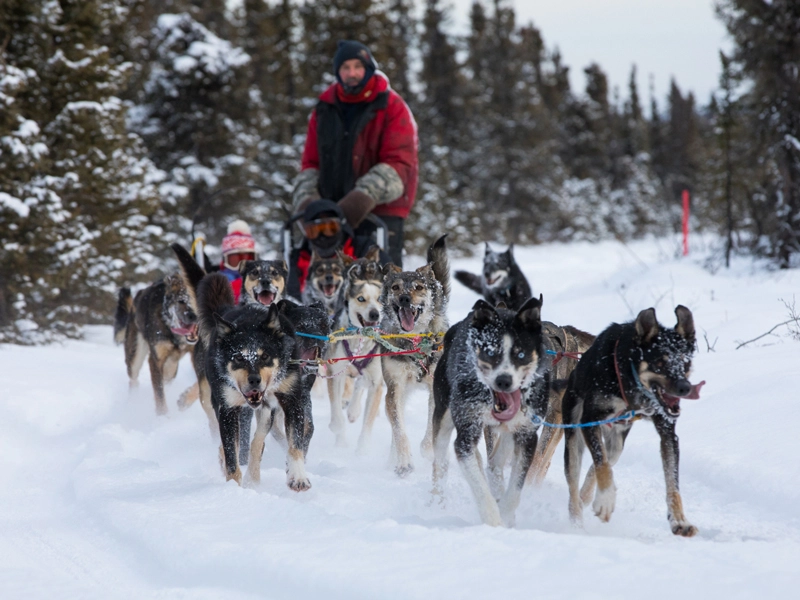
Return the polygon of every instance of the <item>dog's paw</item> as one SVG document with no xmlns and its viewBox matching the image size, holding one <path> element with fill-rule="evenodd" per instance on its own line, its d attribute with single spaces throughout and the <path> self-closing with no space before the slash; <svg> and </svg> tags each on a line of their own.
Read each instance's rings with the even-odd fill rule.
<svg viewBox="0 0 800 600">
<path fill-rule="evenodd" d="M 307 477 L 297 478 L 291 477 L 287 477 L 287 486 L 292 490 L 296 492 L 301 492 L 309 490 L 312 487 L 310 481 Z"/>
<path fill-rule="evenodd" d="M 412 473 L 414 469 L 413 464 L 409 463 L 404 464 L 400 464 L 395 467 L 395 472 L 397 476 L 403 478 Z"/>
<path fill-rule="evenodd" d="M 610 519 L 615 507 L 616 493 L 613 483 L 610 487 L 601 490 L 598 487 L 592 506 L 595 514 L 602 522 L 608 522 Z"/>
<path fill-rule="evenodd" d="M 432 461 L 434 458 L 434 453 L 432 440 L 426 437 L 420 444 L 420 451 L 422 456 L 426 459 Z"/>
<path fill-rule="evenodd" d="M 698 532 L 697 528 L 691 524 L 685 521 L 671 521 L 671 529 L 673 534 L 678 535 L 685 537 L 691 537 L 695 536 Z"/>
<path fill-rule="evenodd" d="M 359 417 L 361 413 L 361 398 L 351 401 L 347 407 L 347 416 L 350 423 L 355 423 Z"/>
</svg>

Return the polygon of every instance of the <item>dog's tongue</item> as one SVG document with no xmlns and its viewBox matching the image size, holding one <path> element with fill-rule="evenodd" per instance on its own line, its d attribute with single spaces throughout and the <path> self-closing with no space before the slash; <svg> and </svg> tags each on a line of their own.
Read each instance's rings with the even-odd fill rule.
<svg viewBox="0 0 800 600">
<path fill-rule="evenodd" d="M 324 285 L 322 286 L 323 290 L 323 293 L 328 297 L 332 296 L 335 292 L 336 286 L 332 284 L 327 284 L 329 285 Z"/>
<path fill-rule="evenodd" d="M 197 328 L 197 324 L 195 323 L 187 326 L 175 327 L 171 327 L 171 331 L 177 335 L 189 337 L 193 337 L 196 333 Z"/>
<path fill-rule="evenodd" d="M 275 293 L 268 291 L 262 291 L 258 293 L 257 299 L 262 305 L 269 306 L 273 302 L 275 298 Z"/>
<path fill-rule="evenodd" d="M 415 325 L 415 311 L 411 308 L 400 308 L 398 312 L 400 319 L 402 328 L 406 331 L 409 332 L 413 330 Z"/>
<path fill-rule="evenodd" d="M 514 417 L 520 409 L 521 405 L 521 389 L 511 392 L 502 392 L 494 391 L 495 405 L 492 410 L 492 416 L 502 422 L 508 421 Z M 497 408 L 503 409 L 498 412 Z"/>
<path fill-rule="evenodd" d="M 690 393 L 685 397 L 686 399 L 695 400 L 700 399 L 700 391 L 703 386 L 706 382 L 703 379 L 700 383 L 692 385 Z"/>
</svg>

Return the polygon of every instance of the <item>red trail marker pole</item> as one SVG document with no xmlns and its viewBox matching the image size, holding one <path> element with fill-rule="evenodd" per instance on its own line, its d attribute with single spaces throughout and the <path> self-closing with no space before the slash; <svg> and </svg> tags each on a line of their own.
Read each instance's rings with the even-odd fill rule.
<svg viewBox="0 0 800 600">
<path fill-rule="evenodd" d="M 683 243 L 683 256 L 687 256 L 689 252 L 688 242 L 689 228 L 689 202 L 690 198 L 688 189 L 684 189 L 682 193 L 682 202 L 683 206 L 682 219 Z"/>
</svg>

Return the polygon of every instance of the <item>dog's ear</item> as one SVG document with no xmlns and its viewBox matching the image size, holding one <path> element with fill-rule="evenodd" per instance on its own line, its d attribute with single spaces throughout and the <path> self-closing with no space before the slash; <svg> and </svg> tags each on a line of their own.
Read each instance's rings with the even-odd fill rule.
<svg viewBox="0 0 800 600">
<path fill-rule="evenodd" d="M 287 276 L 289 271 L 288 266 L 288 265 L 285 259 L 279 261 L 279 265 L 278 270 L 281 271 L 281 276 L 286 277 Z"/>
<path fill-rule="evenodd" d="M 216 330 L 219 337 L 224 337 L 233 333 L 237 331 L 236 326 L 232 323 L 226 320 L 220 315 L 215 311 L 212 316 L 213 316 L 216 326 Z"/>
<path fill-rule="evenodd" d="M 487 256 L 491 254 L 491 249 L 488 243 L 489 242 L 485 242 L 485 250 L 484 255 Z"/>
<path fill-rule="evenodd" d="M 244 276 L 249 261 L 245 260 L 242 260 L 238 265 L 238 271 L 240 275 Z"/>
<path fill-rule="evenodd" d="M 391 262 L 390 262 L 385 264 L 382 268 L 382 273 L 384 278 L 394 273 L 394 274 L 401 273 L 403 269 Z"/>
<path fill-rule="evenodd" d="M 526 301 L 519 310 L 515 318 L 525 329 L 532 331 L 541 328 L 541 308 L 543 304 L 543 297 L 540 293 L 539 299 L 531 298 Z"/>
<path fill-rule="evenodd" d="M 355 261 L 353 258 L 347 255 L 341 250 L 337 248 L 336 255 L 346 268 L 353 264 Z"/>
<path fill-rule="evenodd" d="M 508 307 L 504 301 L 500 301 L 496 303 L 495 308 L 500 309 L 507 309 Z"/>
<path fill-rule="evenodd" d="M 380 248 L 376 245 L 372 245 L 369 249 L 367 253 L 365 254 L 364 258 L 371 262 L 380 262 Z"/>
<path fill-rule="evenodd" d="M 498 316 L 495 308 L 483 299 L 479 299 L 473 306 L 472 311 L 472 326 L 476 328 L 482 328 L 496 320 Z"/>
<path fill-rule="evenodd" d="M 416 272 L 424 277 L 434 277 L 433 267 L 430 263 L 416 269 Z"/>
<path fill-rule="evenodd" d="M 346 273 L 348 278 L 350 282 L 354 282 L 360 279 L 364 279 L 363 270 L 363 265 L 356 260 L 353 264 L 346 268 Z"/>
<path fill-rule="evenodd" d="M 636 331 L 642 342 L 649 343 L 659 334 L 659 326 L 656 317 L 656 313 L 654 308 L 649 308 L 641 311 L 637 317 L 635 324 Z"/>
<path fill-rule="evenodd" d="M 514 245 L 512 242 L 508 247 L 506 251 L 506 253 L 509 257 L 513 257 L 513 253 Z"/>
<path fill-rule="evenodd" d="M 317 249 L 312 249 L 312 253 L 310 261 L 312 263 L 322 260 L 321 256 L 320 256 L 316 250 Z"/>
<path fill-rule="evenodd" d="M 261 328 L 273 334 L 282 335 L 284 328 L 281 319 L 281 311 L 276 303 L 274 303 L 269 306 L 266 318 L 261 323 Z M 288 308 L 284 305 L 284 311 Z M 284 322 L 288 322 L 288 320 L 284 320 Z"/>
<path fill-rule="evenodd" d="M 682 305 L 678 305 L 675 310 L 675 312 L 677 319 L 675 330 L 693 346 L 696 340 L 695 329 L 692 312 L 688 308 Z"/>
</svg>

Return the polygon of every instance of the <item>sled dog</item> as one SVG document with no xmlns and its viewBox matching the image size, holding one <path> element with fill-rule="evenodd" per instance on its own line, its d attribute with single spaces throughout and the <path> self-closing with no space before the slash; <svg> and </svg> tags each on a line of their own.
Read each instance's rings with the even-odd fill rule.
<svg viewBox="0 0 800 600">
<path fill-rule="evenodd" d="M 344 265 L 341 255 L 337 254 L 329 258 L 324 258 L 313 252 L 309 267 L 308 275 L 302 296 L 303 303 L 309 305 L 316 301 L 321 301 L 325 306 L 330 317 L 337 317 L 343 307 L 344 271 Z"/>
<path fill-rule="evenodd" d="M 297 492 L 308 490 L 311 484 L 305 470 L 305 459 L 314 429 L 312 415 L 311 390 L 316 378 L 317 361 L 325 349 L 326 342 L 318 338 L 328 336 L 330 332 L 330 320 L 322 303 L 318 302 L 310 306 L 299 305 L 287 299 L 277 302 L 277 311 L 283 321 L 296 330 L 291 359 L 282 384 L 273 392 L 279 407 L 269 410 L 265 407 L 256 412 L 256 429 L 249 451 L 248 480 L 254 484 L 260 483 L 260 466 L 266 437 L 272 428 L 284 426 L 280 420 L 276 421 L 276 417 L 281 416 L 285 419 L 285 433 L 288 445 L 286 470 L 288 487 Z M 296 335 L 302 333 L 319 337 Z"/>
<path fill-rule="evenodd" d="M 448 327 L 446 310 L 450 292 L 449 267 L 444 234 L 428 248 L 426 265 L 413 271 L 404 271 L 390 262 L 383 267 L 384 280 L 380 299 L 382 306 L 381 330 L 388 334 L 432 334 L 436 336 L 426 338 L 436 344 Z M 426 355 L 416 354 L 383 356 L 381 361 L 384 380 L 387 387 L 385 399 L 387 415 L 392 429 L 392 446 L 396 473 L 403 477 L 414 469 L 404 422 L 404 410 L 407 394 L 413 386 L 422 385 L 429 391 L 427 428 L 421 447 L 423 454 L 429 457 L 432 453 L 431 419 L 434 407 L 432 384 L 440 352 L 436 351 Z M 391 338 L 391 344 L 402 349 L 413 349 L 413 341 L 405 338 Z"/>
<path fill-rule="evenodd" d="M 452 430 L 456 430 L 455 451 L 457 459 L 474 495 L 482 522 L 493 526 L 506 525 L 513 526 L 522 488 L 536 449 L 538 427 L 531 416 L 544 414 L 548 400 L 550 358 L 546 356 L 542 329 L 541 298 L 527 300 L 517 312 L 478 300 L 468 316 L 449 330 L 445 336 L 443 352 L 435 373 L 433 387 L 435 403 L 432 424 L 434 442 L 433 493 L 441 498 L 448 467 L 448 448 Z M 485 434 L 488 457 L 488 482 L 477 447 L 481 433 Z M 512 462 L 510 481 L 505 489 L 503 469 L 510 455 Z"/>
<path fill-rule="evenodd" d="M 494 252 L 486 242 L 483 263 L 483 270 L 480 276 L 461 270 L 455 272 L 455 279 L 476 293 L 481 294 L 488 303 L 495 306 L 500 302 L 504 303 L 509 310 L 518 310 L 532 295 L 530 285 L 515 260 L 513 253 L 513 244 L 504 252 Z"/>
<path fill-rule="evenodd" d="M 294 330 L 286 320 L 281 318 L 276 303 L 267 307 L 253 303 L 236 306 L 231 285 L 225 276 L 217 273 L 201 276 L 202 270 L 184 248 L 174 243 L 173 248 L 196 299 L 202 343 L 205 349 L 204 382 L 210 388 L 210 399 L 218 424 L 221 443 L 221 457 L 226 479 L 243 483 L 239 460 L 242 408 L 247 407 L 260 411 L 272 411 L 278 408 L 275 392 L 289 392 L 292 380 L 286 377 L 294 347 Z"/>
<path fill-rule="evenodd" d="M 160 415 L 168 412 L 163 385 L 175 378 L 181 357 L 191 351 L 198 338 L 198 319 L 189 294 L 178 273 L 169 275 L 140 291 L 133 298 L 129 288 L 120 288 L 114 326 L 114 338 L 117 343 L 124 343 L 125 361 L 131 386 L 136 387 L 139 373 L 144 361 L 148 359 L 155 399 L 156 413 Z"/>
<path fill-rule="evenodd" d="M 594 341 L 595 336 L 571 326 L 560 326 L 547 321 L 542 321 L 543 348 L 547 357 L 548 380 L 548 400 L 546 413 L 539 415 L 545 422 L 557 425 L 562 423 L 562 401 L 569 376 L 577 364 L 577 357 L 586 351 Z M 528 482 L 538 485 L 544 480 L 556 448 L 563 435 L 563 428 L 543 427 L 540 434 L 536 452 L 527 477 Z M 569 353 L 566 357 L 557 353 Z"/>
<path fill-rule="evenodd" d="M 242 288 L 240 296 L 240 304 L 257 303 L 266 306 L 283 299 L 288 273 L 288 268 L 284 260 L 248 260 L 240 263 L 239 268 L 242 278 Z"/>
<path fill-rule="evenodd" d="M 685 517 L 678 485 L 679 449 L 675 426 L 679 415 L 681 398 L 698 399 L 703 382 L 693 385 L 689 380 L 696 339 L 692 312 L 680 304 L 675 310 L 678 322 L 673 330 L 658 324 L 654 308 L 642 310 L 633 322 L 611 325 L 600 334 L 578 363 L 569 380 L 563 401 L 563 421 L 568 424 L 586 424 L 621 416 L 632 410 L 645 412 L 646 417 L 652 420 L 661 439 L 661 453 L 666 485 L 668 518 L 673 534 L 692 537 L 698 531 Z M 581 524 L 583 507 L 590 501 L 594 492 L 593 511 L 603 521 L 608 522 L 615 508 L 616 492 L 612 470 L 620 456 L 627 436 L 635 419 L 565 430 L 565 472 L 569 489 L 569 514 L 574 523 Z M 584 446 L 588 447 L 593 462 L 579 491 L 581 457 Z"/>
<path fill-rule="evenodd" d="M 346 446 L 343 406 L 346 377 L 355 381 L 354 389 L 347 410 L 349 422 L 355 422 L 360 415 L 362 394 L 366 391 L 366 401 L 362 431 L 358 441 L 357 452 L 362 453 L 366 450 L 379 406 L 383 380 L 380 358 L 352 358 L 381 353 L 383 346 L 368 337 L 359 340 L 349 339 L 338 341 L 330 347 L 327 357 L 331 359 L 341 359 L 329 368 L 328 388 L 331 405 L 331 417 L 330 428 L 336 435 L 337 445 Z M 383 274 L 379 262 L 380 258 L 378 246 L 373 246 L 365 257 L 354 261 L 346 257 L 345 285 L 343 294 L 344 306 L 335 328 L 375 328 L 380 325 L 382 304 L 380 299 L 382 290 Z"/>
</svg>

